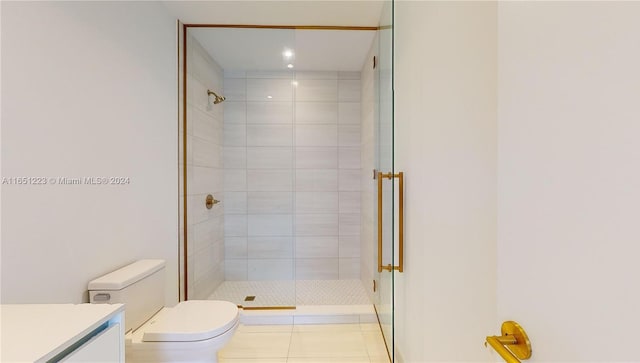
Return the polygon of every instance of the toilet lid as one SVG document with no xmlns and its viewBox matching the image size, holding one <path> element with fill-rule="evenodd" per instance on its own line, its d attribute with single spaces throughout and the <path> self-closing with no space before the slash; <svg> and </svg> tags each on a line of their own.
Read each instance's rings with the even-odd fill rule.
<svg viewBox="0 0 640 363">
<path fill-rule="evenodd" d="M 143 337 L 143 341 L 151 342 L 154 341 L 173 342 L 196 341 L 209 339 L 224 333 L 235 325 L 238 319 L 238 307 L 232 303 L 225 301 L 202 301 L 194 300 L 180 303 L 173 308 L 165 309 L 165 313 L 163 314 L 154 321 L 152 320 L 145 330 Z"/>
</svg>

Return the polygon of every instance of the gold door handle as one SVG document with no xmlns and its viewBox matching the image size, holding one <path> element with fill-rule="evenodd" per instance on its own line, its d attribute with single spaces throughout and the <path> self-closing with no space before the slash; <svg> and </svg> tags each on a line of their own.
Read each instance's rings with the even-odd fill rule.
<svg viewBox="0 0 640 363">
<path fill-rule="evenodd" d="M 396 270 L 403 273 L 404 267 L 404 235 L 403 231 L 404 207 L 404 175 L 402 171 L 397 174 L 377 172 L 377 179 L 378 205 L 378 272 L 385 270 L 389 271 Z M 383 240 L 382 231 L 383 216 L 382 212 L 383 202 L 383 177 L 392 180 L 395 178 L 399 178 L 399 214 L 398 218 L 399 224 L 398 228 L 399 232 L 399 248 L 398 253 L 399 261 L 399 265 L 397 266 L 390 264 L 383 266 L 382 259 L 382 244 Z"/>
<path fill-rule="evenodd" d="M 508 363 L 520 363 L 520 359 L 526 360 L 530 358 L 532 353 L 531 344 L 525 331 L 519 324 L 513 321 L 505 321 L 501 327 L 502 336 L 487 336 L 486 339 L 485 346 L 489 345 Z"/>
</svg>

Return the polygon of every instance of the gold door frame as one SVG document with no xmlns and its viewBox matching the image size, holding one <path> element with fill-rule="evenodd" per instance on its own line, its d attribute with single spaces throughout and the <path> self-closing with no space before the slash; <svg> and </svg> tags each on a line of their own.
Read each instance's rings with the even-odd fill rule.
<svg viewBox="0 0 640 363">
<path fill-rule="evenodd" d="M 183 99 L 181 104 L 179 101 L 179 108 L 182 107 L 182 125 L 183 129 L 182 146 L 182 151 L 183 155 L 182 160 L 183 165 L 182 176 L 183 183 L 181 192 L 183 197 L 182 213 L 183 233 L 183 242 L 182 251 L 178 245 L 178 253 L 182 252 L 182 256 L 183 270 L 178 272 L 179 288 L 179 301 L 188 301 L 188 238 L 187 209 L 188 205 L 187 190 L 187 30 L 190 28 L 227 28 L 250 29 L 280 29 L 303 30 L 338 30 L 361 31 L 376 31 L 382 29 L 378 27 L 354 26 L 327 26 L 305 25 L 255 25 L 233 24 L 182 24 L 182 49 L 178 48 L 178 73 L 182 78 L 182 93 Z M 179 34 L 181 24 L 178 20 L 178 32 Z M 182 59 L 182 72 L 180 69 L 180 59 Z M 179 275 L 183 273 L 183 278 Z"/>
</svg>

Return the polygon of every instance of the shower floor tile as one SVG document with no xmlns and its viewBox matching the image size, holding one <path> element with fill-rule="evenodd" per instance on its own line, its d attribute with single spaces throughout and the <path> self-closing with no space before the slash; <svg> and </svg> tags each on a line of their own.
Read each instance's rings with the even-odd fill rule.
<svg viewBox="0 0 640 363">
<path fill-rule="evenodd" d="M 299 280 L 297 281 L 225 281 L 209 296 L 208 300 L 223 300 L 230 301 L 245 307 L 264 307 L 318 305 L 365 305 L 372 304 L 360 280 Z M 254 301 L 245 301 L 246 296 L 255 296 Z"/>
</svg>

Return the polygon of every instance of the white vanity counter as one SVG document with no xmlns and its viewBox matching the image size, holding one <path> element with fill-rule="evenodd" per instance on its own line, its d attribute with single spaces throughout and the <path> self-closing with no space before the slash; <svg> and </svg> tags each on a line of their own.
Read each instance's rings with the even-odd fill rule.
<svg viewBox="0 0 640 363">
<path fill-rule="evenodd" d="M 124 304 L 9 304 L 0 306 L 0 362 L 45 362 L 52 361 L 79 362 L 98 357 L 96 361 L 107 362 L 124 362 Z"/>
</svg>

